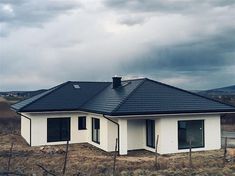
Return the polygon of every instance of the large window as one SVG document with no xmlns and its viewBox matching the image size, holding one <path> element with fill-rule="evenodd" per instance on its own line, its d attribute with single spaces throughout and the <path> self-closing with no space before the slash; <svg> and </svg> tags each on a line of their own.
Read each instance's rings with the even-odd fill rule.
<svg viewBox="0 0 235 176">
<path fill-rule="evenodd" d="M 52 142 L 65 141 L 69 141 L 70 139 L 70 118 L 48 118 L 47 121 L 47 142 Z"/>
<path fill-rule="evenodd" d="M 85 130 L 86 128 L 86 117 L 84 116 L 80 116 L 82 117 L 78 117 L 78 130 Z"/>
<path fill-rule="evenodd" d="M 178 148 L 181 149 L 188 149 L 190 144 L 190 139 L 191 141 L 191 147 L 194 148 L 200 148 L 204 147 L 204 120 L 191 120 L 189 121 L 178 121 Z"/>
<path fill-rule="evenodd" d="M 98 143 L 99 145 L 100 141 L 100 119 L 94 118 L 92 118 L 92 141 Z"/>
<path fill-rule="evenodd" d="M 148 144 L 145 144 L 149 147 L 155 148 L 155 121 L 153 120 L 146 120 L 146 143 Z"/>
</svg>

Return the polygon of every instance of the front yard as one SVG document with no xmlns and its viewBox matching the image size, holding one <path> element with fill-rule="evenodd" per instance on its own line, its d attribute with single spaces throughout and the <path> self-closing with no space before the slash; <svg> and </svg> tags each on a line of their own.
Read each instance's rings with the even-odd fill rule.
<svg viewBox="0 0 235 176">
<path fill-rule="evenodd" d="M 181 176 L 192 175 L 230 175 L 235 175 L 235 166 L 232 162 L 228 162 L 224 168 L 223 165 L 223 150 L 217 150 L 219 151 L 201 152 L 193 153 L 192 156 L 193 168 L 189 169 L 188 153 L 180 154 L 160 156 L 159 159 L 159 164 L 160 170 L 155 170 L 154 163 L 155 158 L 153 153 L 145 151 L 136 151 L 130 152 L 128 156 L 117 156 L 116 175 L 123 175 L 127 176 L 138 175 L 177 175 Z M 36 164 L 40 164 L 48 170 L 57 175 L 61 174 L 63 168 L 66 145 L 45 147 L 29 147 L 23 139 L 18 135 L 5 133 L 0 135 L 0 172 L 6 171 L 8 163 L 8 154 L 12 141 L 14 141 L 13 154 L 9 170 L 27 175 L 43 175 L 43 170 Z M 65 175 L 112 175 L 113 171 L 113 155 L 102 151 L 88 144 L 70 144 L 69 148 L 66 173 Z"/>
</svg>

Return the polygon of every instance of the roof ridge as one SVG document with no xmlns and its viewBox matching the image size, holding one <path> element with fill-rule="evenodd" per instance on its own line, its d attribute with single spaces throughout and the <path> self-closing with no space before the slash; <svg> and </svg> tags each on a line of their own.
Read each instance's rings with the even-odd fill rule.
<svg viewBox="0 0 235 176">
<path fill-rule="evenodd" d="M 80 109 L 78 108 L 82 109 L 83 106 L 88 103 L 94 98 L 107 88 L 107 87 L 111 85 L 111 82 L 106 82 L 110 84 L 106 84 L 108 85 L 106 86 L 101 90 L 96 93 L 96 94 L 86 101 L 81 105 L 79 105 L 81 106 L 77 108 Z M 86 108 L 85 107 L 85 109 L 86 109 Z"/>
<path fill-rule="evenodd" d="M 40 94 L 46 93 L 40 97 L 39 98 L 34 100 L 21 108 L 18 110 L 22 110 L 25 109 L 25 108 L 39 100 L 55 91 L 69 83 L 69 81 L 65 82 L 59 85 L 55 86 L 51 88 L 45 92 L 44 92 Z M 38 95 L 36 95 L 32 97 L 30 98 L 32 98 L 36 96 Z"/>
<path fill-rule="evenodd" d="M 127 81 L 132 81 L 141 80 L 148 79 L 146 77 L 143 77 L 139 78 L 133 78 L 127 79 L 123 79 L 122 82 Z"/>
<path fill-rule="evenodd" d="M 199 94 L 186 90 L 173 86 L 157 81 L 147 78 L 146 79 L 146 80 L 150 80 L 149 81 L 157 83 L 171 88 L 176 89 L 180 91 L 188 93 L 192 95 L 206 99 L 212 101 L 222 104 L 229 106 L 233 108 L 235 108 L 235 106 L 233 105 L 227 104 L 229 103 L 222 102 L 218 100 L 213 99 Z"/>
<path fill-rule="evenodd" d="M 75 83 L 111 83 L 113 82 L 107 81 L 68 81 L 66 82 Z"/>
<path fill-rule="evenodd" d="M 118 110 L 121 106 L 121 105 L 125 103 L 130 96 L 143 84 L 147 78 L 143 78 L 141 82 L 140 81 L 139 85 L 136 86 L 132 92 L 130 92 L 130 94 L 125 97 L 116 107 L 111 113 L 112 114 Z"/>
</svg>

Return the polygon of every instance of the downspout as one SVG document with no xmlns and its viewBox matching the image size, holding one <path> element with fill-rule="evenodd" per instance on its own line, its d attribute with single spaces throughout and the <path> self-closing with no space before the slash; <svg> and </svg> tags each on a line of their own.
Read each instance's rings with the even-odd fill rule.
<svg viewBox="0 0 235 176">
<path fill-rule="evenodd" d="M 120 127 L 119 129 L 119 124 L 116 122 L 110 119 L 103 114 L 103 117 L 108 120 L 117 125 L 118 129 L 117 127 L 118 131 L 118 154 L 120 154 L 120 148 L 119 135 L 120 137 L 119 133 L 120 129 L 119 131 Z"/>
<path fill-rule="evenodd" d="M 31 147 L 31 130 L 32 132 L 31 125 L 31 119 L 28 117 L 16 111 L 17 114 L 24 117 L 30 121 L 30 140 L 29 144 Z"/>
</svg>

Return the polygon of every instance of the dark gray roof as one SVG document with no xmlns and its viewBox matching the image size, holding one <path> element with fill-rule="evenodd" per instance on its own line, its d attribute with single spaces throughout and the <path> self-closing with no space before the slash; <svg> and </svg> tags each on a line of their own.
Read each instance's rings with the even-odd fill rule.
<svg viewBox="0 0 235 176">
<path fill-rule="evenodd" d="M 130 96 L 122 103 L 118 109 L 116 109 L 115 113 L 120 115 L 129 114 L 134 114 L 147 113 L 154 114 L 184 113 L 208 112 L 225 111 L 235 110 L 232 106 L 216 101 L 209 99 L 193 93 L 167 85 L 162 83 L 147 79 L 135 90 L 135 93 Z"/>
<path fill-rule="evenodd" d="M 57 111 L 65 111 L 78 110 L 92 112 L 114 116 L 123 115 L 161 114 L 186 113 L 222 112 L 235 112 L 235 107 L 211 99 L 180 89 L 158 82 L 146 78 L 142 79 L 122 81 L 122 86 L 115 89 L 112 88 L 112 82 L 67 82 L 29 99 L 18 103 L 12 106 L 16 111 L 25 112 Z M 79 88 L 75 88 L 74 85 L 78 85 Z"/>
<path fill-rule="evenodd" d="M 97 112 L 101 112 L 110 113 L 114 112 L 125 99 L 134 92 L 134 90 L 145 80 L 133 80 L 131 81 L 122 81 L 122 86 L 115 89 L 112 88 L 112 84 L 111 84 L 107 87 L 99 94 L 91 100 L 89 101 L 81 107 L 83 110 Z"/>
<path fill-rule="evenodd" d="M 35 96 L 27 100 L 18 103 L 13 105 L 12 107 L 17 110 L 23 112 L 47 111 L 54 111 L 73 110 L 77 110 L 81 105 L 85 103 L 102 90 L 109 85 L 111 84 L 107 82 L 98 82 L 100 83 L 92 82 L 72 82 L 70 81 L 51 89 L 48 91 Z M 80 88 L 75 88 L 74 85 L 79 85 Z"/>
</svg>

